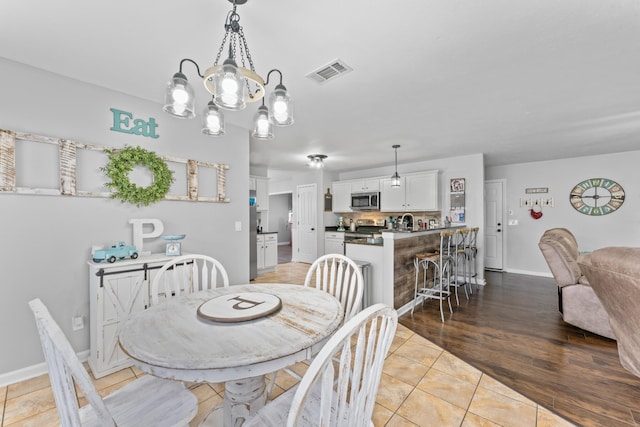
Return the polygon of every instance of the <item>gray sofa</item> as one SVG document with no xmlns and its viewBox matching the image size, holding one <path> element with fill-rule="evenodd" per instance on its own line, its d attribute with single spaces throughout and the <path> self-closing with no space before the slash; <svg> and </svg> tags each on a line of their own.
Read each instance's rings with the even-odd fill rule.
<svg viewBox="0 0 640 427">
<path fill-rule="evenodd" d="M 599 299 L 581 270 L 580 263 L 589 262 L 590 254 L 580 255 L 577 242 L 573 234 L 565 228 L 554 228 L 544 232 L 539 242 L 539 247 L 558 286 L 559 308 L 564 321 L 587 331 L 616 340 L 615 334 L 610 325 L 608 315 Z"/>
<path fill-rule="evenodd" d="M 606 247 L 593 252 L 589 260 L 581 260 L 580 266 L 609 315 L 611 326 L 617 337 L 619 358 L 623 367 L 640 378 L 640 248 L 620 247 Z"/>
</svg>

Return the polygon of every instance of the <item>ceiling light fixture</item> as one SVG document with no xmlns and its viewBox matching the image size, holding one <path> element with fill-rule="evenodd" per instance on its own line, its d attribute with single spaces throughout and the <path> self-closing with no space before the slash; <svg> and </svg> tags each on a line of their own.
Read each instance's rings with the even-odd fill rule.
<svg viewBox="0 0 640 427">
<path fill-rule="evenodd" d="M 395 172 L 393 176 L 392 174 L 391 181 L 391 187 L 400 187 L 401 184 L 401 180 L 397 170 L 397 149 L 400 148 L 400 145 L 393 145 L 392 148 L 394 148 L 395 152 Z"/>
<path fill-rule="evenodd" d="M 224 117 L 217 107 L 232 111 L 243 110 L 249 102 L 263 101 L 256 114 L 253 134 L 256 138 L 267 139 L 273 138 L 273 125 L 286 126 L 293 124 L 293 103 L 282 81 L 282 73 L 276 68 L 268 72 L 266 82 L 256 72 L 242 28 L 239 23 L 241 17 L 236 13 L 237 4 L 245 4 L 247 0 L 229 0 L 233 5 L 233 9 L 228 12 L 224 25 L 225 33 L 213 65 L 202 74 L 198 65 L 193 59 L 185 58 L 180 61 L 179 70 L 170 80 L 166 88 L 164 111 L 178 118 L 195 118 L 195 93 L 182 70 L 183 64 L 188 61 L 195 66 L 197 73 L 203 80 L 206 90 L 214 96 L 204 110 L 203 133 L 208 135 L 219 136 L 224 134 Z M 264 104 L 265 88 L 273 72 L 279 73 L 280 80 L 269 98 L 268 106 Z M 270 131 L 266 131 L 264 119 L 265 113 L 271 122 Z M 219 63 L 223 51 L 228 51 L 228 57 L 221 65 Z M 243 66 L 238 66 L 237 58 Z M 262 130 L 256 133 L 258 127 Z M 218 121 L 220 126 L 215 125 Z"/>
<path fill-rule="evenodd" d="M 308 162 L 309 167 L 317 168 L 319 169 L 324 167 L 324 161 L 327 157 L 326 155 L 320 154 L 315 154 L 311 155 L 306 156 L 309 160 L 309 164 Z"/>
</svg>

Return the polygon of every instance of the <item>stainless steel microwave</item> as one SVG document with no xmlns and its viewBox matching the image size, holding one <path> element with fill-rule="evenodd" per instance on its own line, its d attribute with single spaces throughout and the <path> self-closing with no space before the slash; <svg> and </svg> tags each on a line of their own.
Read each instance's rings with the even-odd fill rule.
<svg viewBox="0 0 640 427">
<path fill-rule="evenodd" d="M 351 210 L 380 210 L 380 192 L 371 192 L 369 193 L 351 193 Z"/>
</svg>

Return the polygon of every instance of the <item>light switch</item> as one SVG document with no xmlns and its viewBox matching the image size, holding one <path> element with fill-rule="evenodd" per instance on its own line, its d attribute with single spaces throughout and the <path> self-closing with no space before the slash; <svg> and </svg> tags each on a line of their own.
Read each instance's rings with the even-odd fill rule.
<svg viewBox="0 0 640 427">
<path fill-rule="evenodd" d="M 508 225 L 511 226 L 519 225 L 518 224 L 518 220 L 516 219 L 509 219 L 508 221 Z"/>
<path fill-rule="evenodd" d="M 236 221 L 235 224 L 235 231 L 242 231 L 242 225 L 241 221 Z"/>
</svg>

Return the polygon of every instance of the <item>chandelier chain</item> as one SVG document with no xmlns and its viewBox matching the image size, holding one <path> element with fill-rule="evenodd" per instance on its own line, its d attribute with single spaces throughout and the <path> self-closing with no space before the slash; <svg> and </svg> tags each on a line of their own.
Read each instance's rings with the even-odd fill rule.
<svg viewBox="0 0 640 427">
<path fill-rule="evenodd" d="M 214 64 L 214 65 L 218 65 L 219 61 L 228 37 L 229 31 L 226 31 L 221 44 L 218 51 Z"/>
</svg>

